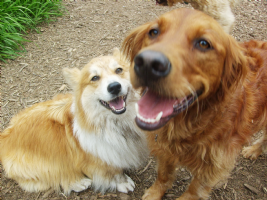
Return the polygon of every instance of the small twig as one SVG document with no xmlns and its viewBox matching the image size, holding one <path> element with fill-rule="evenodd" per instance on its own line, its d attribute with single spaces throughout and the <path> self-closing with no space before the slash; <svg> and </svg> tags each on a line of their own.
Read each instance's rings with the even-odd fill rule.
<svg viewBox="0 0 267 200">
<path fill-rule="evenodd" d="M 229 182 L 226 182 L 223 187 L 225 190 L 227 186 L 227 184 Z"/>
<path fill-rule="evenodd" d="M 1 107 L 3 108 L 10 102 L 8 101 Z"/>
<path fill-rule="evenodd" d="M 36 200 L 38 199 L 41 193 L 42 192 L 39 192 L 36 198 Z"/>
<path fill-rule="evenodd" d="M 146 171 L 150 164 L 151 164 L 152 160 L 153 159 L 151 159 L 144 169 L 140 172 L 138 173 L 139 175 Z"/>
<path fill-rule="evenodd" d="M 260 191 L 255 188 L 247 184 L 244 184 L 245 187 L 254 193 L 256 194 L 260 193 L 258 192 Z"/>
<path fill-rule="evenodd" d="M 140 183 L 141 181 L 137 175 L 135 174 L 134 174 L 136 178 L 137 178 Z"/>
<path fill-rule="evenodd" d="M 66 200 L 67 198 L 64 193 L 61 193 L 61 196 L 62 194 L 65 198 Z"/>
<path fill-rule="evenodd" d="M 107 34 L 98 41 L 100 42 L 104 39 L 109 35 L 109 33 Z"/>
<path fill-rule="evenodd" d="M 233 188 L 232 191 L 233 191 L 235 200 L 237 200 L 237 195 L 235 190 Z"/>
<path fill-rule="evenodd" d="M 19 63 L 25 65 L 17 72 L 21 72 L 24 68 L 28 66 L 28 64 L 26 63 Z"/>
</svg>

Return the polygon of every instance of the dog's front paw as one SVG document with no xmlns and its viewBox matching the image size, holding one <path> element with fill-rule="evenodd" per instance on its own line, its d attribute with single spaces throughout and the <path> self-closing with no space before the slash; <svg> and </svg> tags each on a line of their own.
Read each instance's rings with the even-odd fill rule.
<svg viewBox="0 0 267 200">
<path fill-rule="evenodd" d="M 120 192 L 124 193 L 128 193 L 130 190 L 131 192 L 134 191 L 135 185 L 134 181 L 129 177 L 127 175 L 123 175 L 125 176 L 124 182 L 118 182 L 117 185 L 117 190 Z"/>
<path fill-rule="evenodd" d="M 255 144 L 255 145 L 247 147 L 244 147 L 242 153 L 243 157 L 251 159 L 257 159 L 258 156 L 262 153 L 261 144 Z"/>
<path fill-rule="evenodd" d="M 88 178 L 85 178 L 81 179 L 82 180 L 76 182 L 71 185 L 70 190 L 72 190 L 76 192 L 80 192 L 88 188 L 92 185 L 92 180 Z"/>
</svg>

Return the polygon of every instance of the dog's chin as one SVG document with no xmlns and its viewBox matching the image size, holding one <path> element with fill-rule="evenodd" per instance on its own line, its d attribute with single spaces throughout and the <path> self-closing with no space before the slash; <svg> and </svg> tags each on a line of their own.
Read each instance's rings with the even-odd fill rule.
<svg viewBox="0 0 267 200">
<path fill-rule="evenodd" d="M 136 110 L 137 116 L 135 120 L 137 125 L 142 129 L 150 131 L 158 129 L 165 125 L 171 118 L 181 113 L 189 108 L 198 98 L 203 92 L 203 90 L 198 90 L 194 93 L 187 96 L 176 98 L 172 98 L 161 96 L 147 88 L 142 97 L 136 105 Z"/>
<path fill-rule="evenodd" d="M 120 96 L 119 96 L 109 101 L 99 100 L 100 104 L 106 108 L 107 109 L 112 111 L 112 113 L 116 114 L 120 115 L 118 114 L 123 114 L 126 110 L 126 102 L 127 96 L 128 94 Z"/>
</svg>

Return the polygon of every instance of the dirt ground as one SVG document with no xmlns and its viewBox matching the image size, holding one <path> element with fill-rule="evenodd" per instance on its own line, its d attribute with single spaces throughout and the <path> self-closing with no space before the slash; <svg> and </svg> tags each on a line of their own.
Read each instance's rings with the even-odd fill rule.
<svg viewBox="0 0 267 200">
<path fill-rule="evenodd" d="M 23 56 L 7 63 L 0 63 L 2 69 L 1 76 L 1 101 L 2 105 L 1 122 L 1 130 L 7 127 L 11 117 L 22 109 L 35 103 L 48 100 L 58 93 L 67 93 L 69 89 L 63 79 L 61 71 L 64 67 L 81 67 L 94 57 L 111 53 L 112 48 L 119 46 L 129 30 L 155 18 L 162 13 L 175 8 L 156 6 L 154 1 L 100 1 L 96 2 L 90 1 L 79 1 L 73 2 L 65 1 L 68 13 L 57 21 L 41 27 L 41 34 L 32 33 L 26 37 L 33 42 L 26 44 L 27 53 Z M 211 194 L 210 199 L 215 200 L 267 200 L 267 155 L 262 155 L 255 162 L 240 157 L 227 183 L 218 189 L 214 189 Z M 115 193 L 108 193 L 104 195 L 93 192 L 89 189 L 80 193 L 73 192 L 68 198 L 61 193 L 56 193 L 51 190 L 39 193 L 27 193 L 20 189 L 16 182 L 6 178 L 2 169 L 0 167 L 1 179 L 0 186 L 2 199 L 10 200 L 21 199 L 33 200 L 40 199 L 88 199 L 92 200 L 99 199 L 140 199 L 145 189 L 151 186 L 156 177 L 155 161 L 149 157 L 147 169 L 146 164 L 138 170 L 128 172 L 129 176 L 135 181 L 136 185 L 135 191 L 129 194 Z M 252 39 L 267 40 L 267 0 L 257 1 L 244 1 L 234 10 L 236 17 L 236 24 L 232 34 L 239 41 L 244 41 Z M 163 199 L 175 199 L 183 193 L 191 180 L 191 175 L 185 168 L 177 169 L 177 177 L 172 188 L 166 194 Z M 189 7 L 191 5 L 179 4 L 175 7 Z M 249 189 L 244 185 L 249 185 L 255 189 Z"/>
</svg>

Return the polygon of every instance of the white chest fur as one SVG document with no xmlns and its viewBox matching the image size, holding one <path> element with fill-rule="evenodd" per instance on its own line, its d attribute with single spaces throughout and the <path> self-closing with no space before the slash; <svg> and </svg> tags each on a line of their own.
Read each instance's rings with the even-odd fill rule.
<svg viewBox="0 0 267 200">
<path fill-rule="evenodd" d="M 122 168 L 126 168 L 139 167 L 146 157 L 148 152 L 147 151 L 146 142 L 144 134 L 136 127 L 134 123 L 134 118 L 131 121 L 123 116 L 119 120 L 115 120 L 107 117 L 105 121 L 101 123 L 100 133 L 90 132 L 82 129 L 79 125 L 78 121 L 74 117 L 73 127 L 73 131 L 79 142 L 84 151 L 93 155 L 99 158 L 107 163 L 107 164 Z"/>
</svg>

